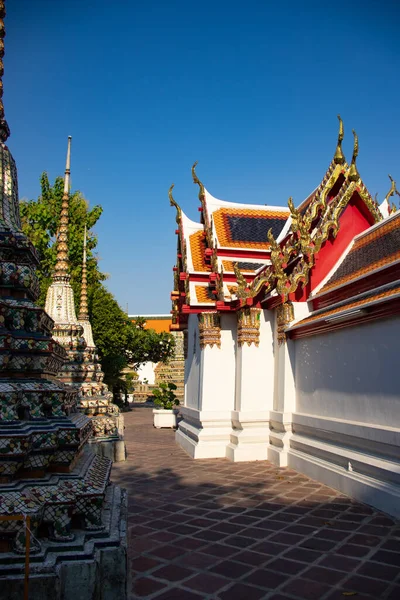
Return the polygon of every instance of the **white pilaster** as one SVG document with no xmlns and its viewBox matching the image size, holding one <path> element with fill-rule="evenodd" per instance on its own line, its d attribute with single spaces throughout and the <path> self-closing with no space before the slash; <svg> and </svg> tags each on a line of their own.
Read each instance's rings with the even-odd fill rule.
<svg viewBox="0 0 400 600">
<path fill-rule="evenodd" d="M 235 323 L 236 317 L 232 315 L 221 315 L 220 320 L 220 348 L 216 342 L 214 345 L 204 344 L 204 337 L 201 342 L 197 315 L 190 315 L 188 326 L 188 354 L 185 366 L 185 405 L 181 410 L 182 419 L 176 434 L 176 440 L 179 445 L 194 458 L 214 458 L 226 456 L 226 449 L 230 439 L 231 427 L 231 412 L 234 407 L 235 386 Z"/>
<path fill-rule="evenodd" d="M 269 412 L 272 407 L 273 397 L 273 376 L 274 372 L 273 353 L 273 326 L 274 312 L 253 309 L 253 317 L 258 314 L 259 322 L 259 339 L 257 339 L 254 330 L 250 327 L 247 334 L 240 331 L 246 324 L 240 323 L 240 315 L 238 322 L 239 327 L 236 357 L 236 371 L 235 410 L 231 413 L 232 427 L 227 453 L 229 459 L 236 462 L 243 461 L 266 460 L 268 456 L 269 426 Z"/>
</svg>

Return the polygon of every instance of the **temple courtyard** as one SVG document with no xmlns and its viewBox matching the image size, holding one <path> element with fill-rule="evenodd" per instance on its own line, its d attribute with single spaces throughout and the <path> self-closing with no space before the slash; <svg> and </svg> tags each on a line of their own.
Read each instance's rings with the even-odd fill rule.
<svg viewBox="0 0 400 600">
<path fill-rule="evenodd" d="M 152 408 L 135 406 L 131 412 L 125 414 L 125 435 L 128 456 L 127 461 L 113 465 L 112 481 L 128 490 L 129 500 L 128 538 L 130 574 L 128 597 L 132 600 L 137 598 L 183 600 L 209 599 L 230 600 L 285 599 L 332 600 L 346 597 L 394 600 L 400 598 L 400 523 L 386 516 L 290 469 L 278 468 L 266 461 L 247 463 L 232 463 L 226 459 L 192 460 L 175 443 L 173 430 L 154 430 Z"/>
</svg>

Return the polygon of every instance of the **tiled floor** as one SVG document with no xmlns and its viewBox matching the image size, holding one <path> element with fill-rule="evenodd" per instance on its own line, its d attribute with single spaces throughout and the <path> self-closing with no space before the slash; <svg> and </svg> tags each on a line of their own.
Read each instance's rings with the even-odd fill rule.
<svg viewBox="0 0 400 600">
<path fill-rule="evenodd" d="M 151 408 L 138 407 L 125 415 L 128 460 L 113 467 L 113 481 L 129 490 L 129 557 L 131 573 L 130 600 L 141 598 L 181 600 L 211 599 L 226 600 L 290 599 L 331 600 L 346 598 L 400 600 L 400 525 L 387 517 L 289 469 L 278 469 L 268 462 L 232 463 L 224 459 L 193 461 L 175 444 L 173 431 L 153 429 Z"/>
</svg>

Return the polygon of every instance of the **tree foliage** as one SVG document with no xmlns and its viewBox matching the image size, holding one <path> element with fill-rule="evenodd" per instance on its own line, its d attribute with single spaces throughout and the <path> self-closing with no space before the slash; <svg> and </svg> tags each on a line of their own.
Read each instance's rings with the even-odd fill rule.
<svg viewBox="0 0 400 600">
<path fill-rule="evenodd" d="M 146 330 L 143 318 L 132 324 L 113 296 L 102 283 L 107 277 L 99 270 L 96 251 L 97 237 L 91 230 L 102 214 L 102 206 L 94 206 L 91 210 L 87 201 L 78 190 L 69 195 L 69 227 L 68 238 L 71 284 L 73 288 L 77 314 L 79 310 L 82 268 L 84 228 L 86 223 L 88 232 L 87 241 L 88 297 L 89 317 L 92 325 L 94 340 L 98 349 L 105 375 L 105 382 L 116 392 L 125 390 L 126 384 L 121 376 L 122 371 L 129 365 L 136 370 L 140 364 L 149 361 L 156 362 L 166 360 L 173 354 L 174 342 L 173 337 L 166 333 L 158 334 L 153 330 Z M 59 224 L 63 191 L 63 179 L 59 176 L 51 186 L 46 172 L 41 175 L 41 194 L 37 200 L 21 201 L 20 208 L 23 231 L 38 250 L 40 258 L 40 265 L 38 273 L 40 284 L 40 292 L 39 303 L 44 306 L 48 287 L 51 283 L 57 255 L 56 241 Z"/>
</svg>

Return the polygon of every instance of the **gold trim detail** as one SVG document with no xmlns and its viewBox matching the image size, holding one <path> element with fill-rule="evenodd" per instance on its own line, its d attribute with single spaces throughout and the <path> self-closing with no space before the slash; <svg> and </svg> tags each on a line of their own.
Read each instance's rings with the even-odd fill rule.
<svg viewBox="0 0 400 600">
<path fill-rule="evenodd" d="M 396 186 L 396 181 L 394 181 L 390 174 L 388 176 L 391 182 L 391 186 L 389 191 L 385 197 L 385 199 L 388 203 L 389 207 L 389 214 L 396 211 L 397 209 L 396 205 L 394 203 L 390 204 L 389 199 L 396 194 L 396 195 L 400 196 L 400 192 L 398 190 Z"/>
<path fill-rule="evenodd" d="M 219 348 L 221 348 L 221 337 L 220 316 L 218 312 L 206 312 L 198 314 L 199 328 L 199 336 L 200 348 L 203 349 L 207 346 L 213 347 L 215 345 Z"/>
<path fill-rule="evenodd" d="M 175 207 L 177 212 L 176 218 L 176 222 L 179 226 L 180 225 L 181 221 L 182 212 L 180 207 L 173 197 L 172 191 L 174 187 L 174 183 L 172 183 L 170 187 L 168 192 L 168 196 L 170 201 L 170 206 L 174 206 Z"/>
<path fill-rule="evenodd" d="M 278 344 L 281 345 L 286 342 L 286 337 L 285 328 L 290 322 L 294 320 L 294 311 L 292 302 L 285 302 L 277 307 L 276 314 L 277 332 Z"/>
<path fill-rule="evenodd" d="M 345 158 L 342 151 L 342 143 L 344 136 L 344 129 L 343 122 L 340 116 L 341 115 L 337 115 L 339 122 L 339 129 L 338 140 L 336 149 L 333 161 L 334 160 L 335 164 L 339 164 L 341 165 L 345 163 Z"/>
<path fill-rule="evenodd" d="M 246 342 L 249 347 L 253 342 L 257 348 L 259 346 L 260 330 L 260 319 L 261 309 L 246 307 L 238 311 L 237 316 L 237 336 L 238 344 L 241 348 Z"/>
</svg>

